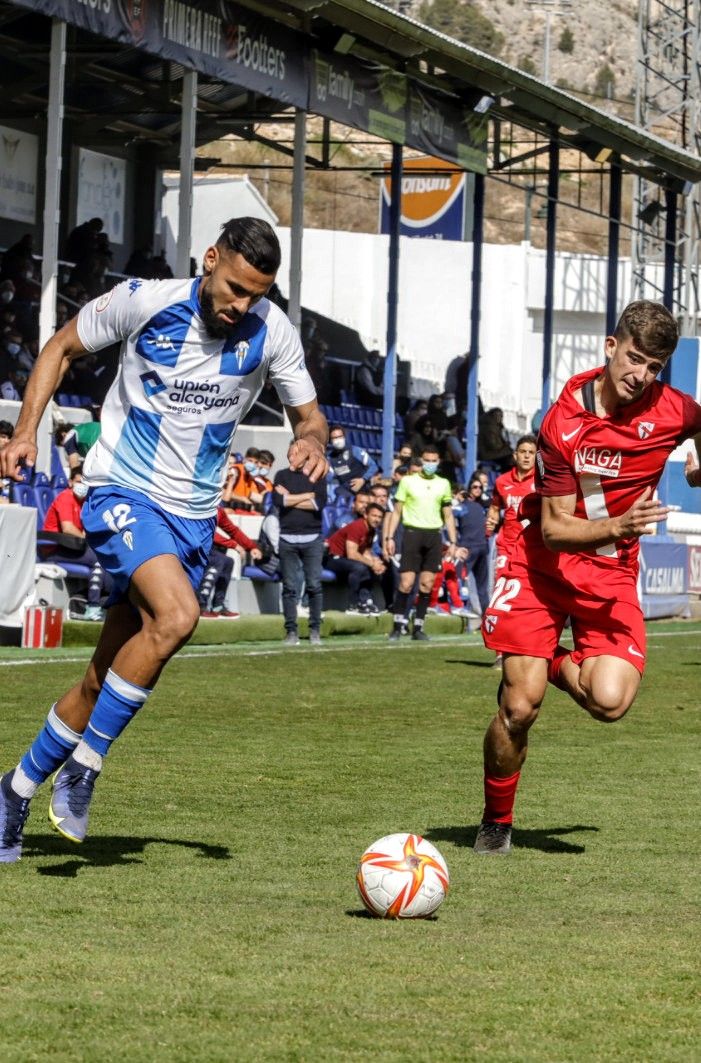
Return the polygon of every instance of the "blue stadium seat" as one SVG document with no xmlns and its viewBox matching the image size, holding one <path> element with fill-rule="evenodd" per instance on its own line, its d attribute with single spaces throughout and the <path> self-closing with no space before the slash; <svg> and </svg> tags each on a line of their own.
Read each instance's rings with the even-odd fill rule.
<svg viewBox="0 0 701 1063">
<path fill-rule="evenodd" d="M 14 502 L 22 506 L 33 507 L 38 508 L 33 486 L 21 483 L 13 483 L 12 488 L 12 495 Z"/>
<path fill-rule="evenodd" d="M 49 479 L 45 473 L 41 472 L 35 472 L 33 476 L 32 483 L 34 487 L 42 486 L 46 486 L 50 484 Z"/>
<path fill-rule="evenodd" d="M 255 565 L 244 565 L 242 571 L 242 576 L 253 580 L 257 580 L 265 582 L 280 582 L 280 577 L 278 573 L 270 574 L 264 571 Z"/>
<path fill-rule="evenodd" d="M 37 508 L 39 512 L 38 522 L 40 527 L 43 526 L 47 511 L 53 502 L 55 495 L 55 489 L 48 485 L 38 485 L 34 490 Z"/>
<path fill-rule="evenodd" d="M 268 515 L 274 508 L 274 491 L 266 491 L 263 497 L 262 509 L 264 515 Z"/>
<path fill-rule="evenodd" d="M 58 449 L 52 441 L 51 448 L 51 476 L 52 480 L 59 476 L 65 479 L 64 471 L 61 462 Z"/>
<path fill-rule="evenodd" d="M 335 519 L 335 512 L 334 508 L 330 506 L 326 506 L 322 511 L 322 516 L 321 533 L 325 540 L 333 530 Z"/>
<path fill-rule="evenodd" d="M 321 582 L 335 582 L 337 578 L 335 573 L 329 570 L 322 568 L 321 575 Z"/>
<path fill-rule="evenodd" d="M 61 473 L 52 476 L 50 483 L 50 485 L 56 492 L 64 489 L 69 485 L 65 474 Z"/>
</svg>

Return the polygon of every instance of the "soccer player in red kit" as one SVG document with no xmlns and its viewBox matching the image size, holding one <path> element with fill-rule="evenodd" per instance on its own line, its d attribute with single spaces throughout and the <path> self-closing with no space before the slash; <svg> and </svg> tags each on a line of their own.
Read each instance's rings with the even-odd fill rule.
<svg viewBox="0 0 701 1063">
<path fill-rule="evenodd" d="M 528 434 L 518 439 L 514 452 L 515 467 L 500 475 L 495 481 L 486 520 L 487 532 L 490 536 L 502 520 L 496 540 L 496 571 L 497 575 L 506 565 L 511 544 L 516 540 L 520 526 L 517 519 L 520 504 L 524 498 L 535 490 L 535 465 L 537 442 L 535 436 Z"/>
<path fill-rule="evenodd" d="M 542 422 L 538 443 L 535 493 L 526 497 L 518 512 L 521 529 L 496 585 L 483 621 L 484 644 L 504 655 L 503 681 L 499 693 L 499 709 L 484 738 L 485 808 L 474 848 L 478 854 L 501 854 L 510 852 L 512 815 L 519 775 L 526 756 L 529 729 L 536 719 L 549 680 L 565 691 L 596 720 L 610 723 L 623 717 L 636 696 L 645 663 L 645 630 L 637 593 L 639 538 L 649 526 L 665 519 L 669 509 L 652 497 L 669 454 L 684 440 L 694 436 L 698 453 L 701 441 L 701 407 L 691 397 L 656 380 L 677 345 L 678 333 L 675 318 L 660 304 L 640 300 L 626 307 L 613 334 L 605 340 L 606 366 L 572 376 Z M 557 645 L 568 615 L 571 619 L 574 651 Z M 687 481 L 695 484 L 698 476 L 688 470 Z"/>
</svg>

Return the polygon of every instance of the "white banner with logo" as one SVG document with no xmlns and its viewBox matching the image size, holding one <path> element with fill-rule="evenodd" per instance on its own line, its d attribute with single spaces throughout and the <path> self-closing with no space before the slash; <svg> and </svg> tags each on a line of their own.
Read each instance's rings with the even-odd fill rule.
<svg viewBox="0 0 701 1063">
<path fill-rule="evenodd" d="M 36 219 L 36 189 L 38 150 L 38 137 L 32 134 L 0 125 L 0 216 L 33 225 Z"/>
<path fill-rule="evenodd" d="M 124 224 L 126 161 L 114 157 L 80 148 L 79 153 L 79 165 L 76 219 L 76 226 L 94 217 L 100 217 L 110 242 L 120 244 L 124 243 Z"/>
</svg>

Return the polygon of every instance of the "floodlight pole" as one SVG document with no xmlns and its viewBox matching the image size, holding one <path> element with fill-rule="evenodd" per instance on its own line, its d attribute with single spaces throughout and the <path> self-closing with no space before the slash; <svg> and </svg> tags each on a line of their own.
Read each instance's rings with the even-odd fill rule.
<svg viewBox="0 0 701 1063">
<path fill-rule="evenodd" d="M 185 70 L 183 76 L 181 106 L 180 170 L 179 185 L 179 212 L 176 273 L 178 277 L 190 277 L 190 267 L 192 228 L 193 188 L 193 177 L 195 153 L 198 74 L 193 70 Z"/>
<path fill-rule="evenodd" d="M 543 352 L 541 409 L 543 416 L 550 405 L 552 389 L 552 363 L 555 267 L 556 260 L 557 206 L 559 190 L 559 146 L 553 129 L 549 146 L 548 190 L 546 230 L 546 256 L 545 299 L 543 329 Z"/>
<path fill-rule="evenodd" d="M 290 242 L 289 290 L 288 317 L 298 332 L 301 328 L 302 245 L 303 241 L 306 139 L 306 112 L 298 108 L 295 113 L 292 197 Z"/>
<path fill-rule="evenodd" d="M 478 369 L 480 353 L 480 333 L 483 243 L 484 222 L 485 180 L 484 174 L 476 173 L 474 181 L 473 204 L 471 292 L 470 325 L 470 346 L 468 354 L 467 402 L 466 419 L 466 459 L 463 471 L 463 476 L 465 484 L 477 465 L 478 419 Z"/>
<path fill-rule="evenodd" d="M 386 347 L 386 355 L 384 365 L 384 382 L 382 433 L 382 466 L 384 475 L 388 477 L 392 475 L 393 468 L 397 362 L 397 331 L 399 267 L 403 156 L 402 145 L 393 144 L 390 180 L 389 235 L 389 248 Z"/>
<path fill-rule="evenodd" d="M 44 346 L 55 331 L 58 282 L 58 251 L 62 157 L 66 44 L 67 27 L 65 22 L 53 18 L 51 26 L 50 60 L 46 147 L 46 172 L 43 219 L 42 274 L 39 321 L 39 335 L 40 349 Z M 49 474 L 51 462 L 51 414 L 48 406 L 41 419 L 37 433 L 38 452 L 35 470 Z"/>
</svg>

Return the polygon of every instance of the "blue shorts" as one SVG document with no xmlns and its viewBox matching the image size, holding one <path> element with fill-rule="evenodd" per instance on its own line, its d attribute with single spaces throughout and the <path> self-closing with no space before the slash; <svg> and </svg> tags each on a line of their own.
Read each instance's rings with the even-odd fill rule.
<svg viewBox="0 0 701 1063">
<path fill-rule="evenodd" d="M 172 554 L 178 558 L 194 590 L 199 587 L 212 543 L 216 518 L 190 519 L 167 512 L 142 493 L 115 486 L 91 488 L 82 508 L 81 515 L 88 542 L 103 567 L 114 580 L 108 606 L 126 600 L 130 580 L 134 572 L 145 562 L 156 556 Z"/>
</svg>

